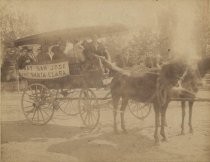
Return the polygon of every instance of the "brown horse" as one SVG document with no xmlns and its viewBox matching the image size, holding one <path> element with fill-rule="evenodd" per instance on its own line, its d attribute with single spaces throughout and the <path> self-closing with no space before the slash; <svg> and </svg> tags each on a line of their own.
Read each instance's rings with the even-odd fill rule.
<svg viewBox="0 0 210 162">
<path fill-rule="evenodd" d="M 205 57 L 200 60 L 199 60 L 195 66 L 197 68 L 193 69 L 189 68 L 189 69 L 186 74 L 183 78 L 181 82 L 181 86 L 196 94 L 198 91 L 198 85 L 199 87 L 198 81 L 205 76 L 205 75 L 210 69 L 210 57 Z M 181 103 L 182 111 L 182 116 L 181 131 L 181 135 L 184 135 L 185 133 L 184 128 L 185 110 L 186 101 L 182 101 Z M 193 133 L 192 120 L 192 115 L 193 101 L 188 101 L 189 107 L 189 123 L 190 133 Z"/>
<path fill-rule="evenodd" d="M 155 131 L 154 136 L 156 144 L 159 142 L 158 131 L 158 127 L 161 126 L 160 134 L 163 138 L 163 142 L 167 140 L 165 133 L 164 127 L 166 124 L 166 112 L 170 98 L 170 92 L 172 87 L 176 85 L 179 79 L 183 74 L 185 72 L 186 66 L 185 64 L 181 64 L 178 62 L 173 62 L 162 66 L 161 70 L 160 70 L 159 74 L 150 72 L 137 74 L 133 74 L 115 66 L 104 59 L 102 59 L 107 67 L 111 68 L 116 73 L 111 83 L 111 89 L 114 111 L 113 110 L 114 120 L 114 131 L 118 133 L 116 119 L 117 115 L 117 111 L 120 98 L 122 99 L 122 104 L 120 109 L 121 113 L 120 112 L 121 118 L 121 127 L 124 132 L 126 132 L 124 117 L 124 112 L 128 103 L 129 99 L 135 100 L 141 102 L 148 102 L 153 103 L 155 114 Z M 161 123 L 160 120 L 160 114 L 161 116 Z"/>
</svg>

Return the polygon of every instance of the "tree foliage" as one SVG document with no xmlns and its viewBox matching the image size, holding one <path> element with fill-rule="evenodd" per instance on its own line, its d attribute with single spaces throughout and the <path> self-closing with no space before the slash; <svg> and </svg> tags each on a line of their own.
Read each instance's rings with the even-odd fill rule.
<svg viewBox="0 0 210 162">
<path fill-rule="evenodd" d="M 1 4 L 0 9 L 0 23 L 1 41 L 4 42 L 8 42 L 16 38 L 21 37 L 34 33 L 36 23 L 35 23 L 33 18 L 29 15 L 20 10 L 16 7 L 14 2 L 11 3 L 7 2 L 5 4 L 5 2 Z"/>
<path fill-rule="evenodd" d="M 110 52 L 113 60 L 121 67 L 126 66 L 130 66 L 139 65 L 143 63 L 147 55 L 158 55 L 159 53 L 158 49 L 160 44 L 160 40 L 158 34 L 148 29 L 143 29 L 136 33 L 132 36 L 131 37 L 128 42 L 125 42 L 125 39 L 121 37 L 112 37 L 107 40 L 106 45 Z"/>
</svg>

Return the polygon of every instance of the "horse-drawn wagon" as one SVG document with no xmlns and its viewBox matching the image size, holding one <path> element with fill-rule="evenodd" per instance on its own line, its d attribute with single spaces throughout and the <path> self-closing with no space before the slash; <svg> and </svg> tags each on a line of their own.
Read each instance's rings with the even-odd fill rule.
<svg viewBox="0 0 210 162">
<path fill-rule="evenodd" d="M 100 118 L 100 107 L 104 104 L 111 103 L 111 94 L 108 89 L 101 98 L 98 94 L 97 90 L 108 86 L 104 83 L 104 79 L 111 80 L 111 78 L 107 78 L 99 69 L 85 70 L 81 70 L 81 63 L 71 63 L 66 60 L 62 61 L 58 61 L 42 63 L 37 63 L 28 65 L 23 69 L 19 69 L 20 78 L 26 79 L 28 84 L 22 93 L 21 105 L 23 112 L 27 120 L 36 125 L 43 125 L 49 122 L 52 118 L 55 110 L 59 109 L 64 113 L 71 116 L 77 115 L 79 114 L 83 122 L 86 127 L 92 129 L 96 127 Z M 126 31 L 125 26 L 114 25 L 112 26 L 102 26 L 83 28 L 79 28 L 62 30 L 35 35 L 30 36 L 18 39 L 14 42 L 15 46 L 22 46 L 38 44 L 51 45 L 55 44 L 59 41 L 63 41 L 84 40 L 89 38 L 93 35 L 103 37 L 108 35 Z M 145 118 L 149 113 L 151 109 L 151 104 L 143 104 L 143 106 L 139 103 L 134 103 L 130 102 L 129 106 L 132 114 L 141 119 Z M 136 115 L 134 111 L 137 108 L 141 110 L 141 115 Z"/>
<path fill-rule="evenodd" d="M 97 126 L 100 119 L 100 109 L 104 103 L 106 104 L 112 102 L 112 97 L 109 89 L 106 93 L 98 93 L 99 90 L 108 88 L 104 83 L 104 79 L 108 78 L 98 68 L 89 70 L 85 69 L 81 70 L 81 63 L 71 63 L 67 60 L 53 62 L 39 63 L 27 65 L 24 69 L 19 70 L 20 77 L 26 79 L 28 83 L 22 94 L 21 105 L 23 112 L 27 120 L 36 125 L 42 125 L 48 123 L 51 119 L 55 111 L 59 109 L 64 113 L 68 115 L 80 115 L 83 123 L 88 129 L 93 129 Z M 35 44 L 43 45 L 44 44 L 53 45 L 60 41 L 72 41 L 76 39 L 85 40 L 94 35 L 101 37 L 116 33 L 123 32 L 126 30 L 123 26 L 105 26 L 83 28 L 69 29 L 35 35 L 19 39 L 14 42 L 15 46 L 19 46 Z M 147 117 L 151 111 L 152 103 L 149 98 L 144 102 L 140 102 L 133 100 L 129 100 L 128 105 L 130 111 L 137 119 L 143 119 Z M 177 98 L 172 100 L 182 100 Z M 111 80 L 111 78 L 107 79 Z"/>
</svg>

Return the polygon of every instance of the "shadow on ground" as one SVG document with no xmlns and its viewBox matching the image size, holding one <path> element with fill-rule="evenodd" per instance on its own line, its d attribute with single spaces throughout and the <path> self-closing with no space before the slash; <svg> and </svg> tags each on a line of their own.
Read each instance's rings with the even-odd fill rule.
<svg viewBox="0 0 210 162">
<path fill-rule="evenodd" d="M 32 138 L 69 138 L 76 134 L 80 132 L 81 130 L 79 127 L 65 126 L 56 125 L 52 124 L 42 125 L 44 126 L 39 126 L 33 125 L 24 120 L 22 121 L 5 121 L 1 122 L 1 132 L 2 130 L 1 139 L 2 143 L 13 142 L 22 142 L 30 140 Z"/>
<path fill-rule="evenodd" d="M 128 134 L 121 134 L 117 135 L 113 133 L 107 133 L 99 134 L 98 136 L 93 134 L 92 137 L 89 133 L 89 135 L 74 139 L 75 138 L 60 143 L 51 145 L 48 149 L 49 152 L 58 153 L 64 154 L 76 157 L 81 161 L 90 162 L 94 162 L 101 161 L 99 162 L 107 161 L 111 162 L 112 161 L 127 161 L 131 157 L 133 152 L 144 152 L 148 150 L 150 150 L 150 148 L 154 146 L 154 141 L 142 135 L 141 134 L 139 130 L 135 129 L 136 130 L 130 130 Z"/>
</svg>

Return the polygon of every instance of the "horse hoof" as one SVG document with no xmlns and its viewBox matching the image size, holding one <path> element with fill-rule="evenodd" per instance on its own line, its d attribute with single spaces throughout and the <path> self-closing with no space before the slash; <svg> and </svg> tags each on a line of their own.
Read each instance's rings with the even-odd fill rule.
<svg viewBox="0 0 210 162">
<path fill-rule="evenodd" d="M 161 144 L 160 143 L 159 137 L 155 136 L 154 138 L 155 142 L 153 143 L 157 146 Z"/>
<path fill-rule="evenodd" d="M 160 144 L 159 139 L 157 142 L 156 139 L 154 145 L 156 146 L 160 146 Z"/>
<path fill-rule="evenodd" d="M 114 134 L 118 135 L 119 133 L 119 131 L 118 130 L 114 130 Z"/>
<path fill-rule="evenodd" d="M 193 133 L 193 129 L 190 129 L 189 133 L 190 132 L 192 135 Z"/>
<path fill-rule="evenodd" d="M 180 134 L 181 135 L 185 135 L 185 132 L 182 131 Z"/>
<path fill-rule="evenodd" d="M 164 139 L 166 136 L 164 132 L 162 131 L 161 130 L 160 134 Z"/>
<path fill-rule="evenodd" d="M 128 134 L 127 130 L 125 129 L 124 128 L 122 132 L 125 134 Z"/>
<path fill-rule="evenodd" d="M 168 142 L 167 138 L 164 138 L 160 141 L 164 142 Z"/>
</svg>

